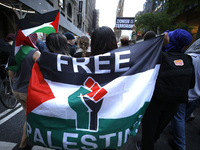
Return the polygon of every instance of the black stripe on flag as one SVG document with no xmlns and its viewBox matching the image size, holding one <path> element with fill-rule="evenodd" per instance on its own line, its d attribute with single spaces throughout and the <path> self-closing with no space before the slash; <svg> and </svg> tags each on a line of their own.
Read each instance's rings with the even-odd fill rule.
<svg viewBox="0 0 200 150">
<path fill-rule="evenodd" d="M 132 75 L 149 70 L 155 68 L 156 64 L 159 64 L 160 56 L 163 44 L 164 36 L 160 36 L 155 38 L 142 42 L 125 47 L 119 48 L 114 50 L 110 52 L 110 56 L 99 57 L 101 62 L 104 61 L 109 61 L 109 64 L 101 64 L 99 69 L 104 70 L 110 70 L 110 73 L 106 73 L 102 74 L 95 73 L 95 61 L 93 56 L 88 58 L 90 62 L 86 66 L 90 69 L 91 73 L 87 73 L 82 67 L 78 67 L 78 72 L 74 72 L 73 59 L 76 59 L 77 62 L 83 62 L 86 58 L 75 58 L 64 56 L 60 57 L 62 61 L 67 62 L 67 64 L 61 64 L 62 71 L 57 71 L 57 54 L 49 53 L 42 53 L 41 57 L 37 61 L 44 78 L 50 80 L 63 83 L 78 85 L 82 85 L 89 75 L 101 85 L 101 86 L 107 83 L 120 76 L 125 76 Z M 130 58 L 129 63 L 120 63 L 123 64 L 119 67 L 124 68 L 129 67 L 129 69 L 125 71 L 121 72 L 115 72 L 115 65 L 116 53 L 126 51 L 130 49 L 130 54 L 124 55 L 124 58 L 120 58 L 123 59 Z"/>
<path fill-rule="evenodd" d="M 25 19 L 19 19 L 17 22 L 18 27 L 22 30 L 38 26 L 43 24 L 46 23 L 54 21 L 56 17 L 59 12 L 59 10 L 55 10 L 55 11 L 48 12 L 43 14 L 37 15 L 32 16 L 24 18 Z"/>
</svg>

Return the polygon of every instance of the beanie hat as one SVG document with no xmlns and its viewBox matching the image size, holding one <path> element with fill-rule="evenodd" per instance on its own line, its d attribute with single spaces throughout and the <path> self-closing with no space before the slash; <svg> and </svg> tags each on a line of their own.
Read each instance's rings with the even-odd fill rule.
<svg viewBox="0 0 200 150">
<path fill-rule="evenodd" d="M 10 33 L 6 36 L 5 41 L 7 42 L 14 41 L 15 35 L 16 34 Z"/>
<path fill-rule="evenodd" d="M 72 33 L 68 32 L 64 33 L 64 36 L 66 36 L 67 40 L 71 40 L 75 39 L 74 35 Z"/>
<path fill-rule="evenodd" d="M 184 47 L 184 46 L 188 46 L 192 41 L 192 35 L 187 31 L 183 29 L 177 29 L 173 31 L 169 31 L 171 32 L 168 31 L 167 30 L 169 38 L 169 43 L 164 47 L 164 51 L 177 50 L 175 51 L 181 52 L 182 52 L 182 51 Z"/>
</svg>

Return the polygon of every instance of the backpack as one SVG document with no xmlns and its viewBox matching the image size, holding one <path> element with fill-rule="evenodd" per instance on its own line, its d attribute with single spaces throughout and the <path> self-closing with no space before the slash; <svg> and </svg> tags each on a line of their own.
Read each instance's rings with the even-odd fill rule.
<svg viewBox="0 0 200 150">
<path fill-rule="evenodd" d="M 191 56 L 188 55 L 183 53 L 167 52 L 162 52 L 162 59 L 160 68 L 156 82 L 155 88 L 153 96 L 153 99 L 160 102 L 175 103 L 183 103 L 188 101 L 188 91 L 189 89 L 194 87 L 195 81 L 194 73 L 194 69 Z"/>
</svg>

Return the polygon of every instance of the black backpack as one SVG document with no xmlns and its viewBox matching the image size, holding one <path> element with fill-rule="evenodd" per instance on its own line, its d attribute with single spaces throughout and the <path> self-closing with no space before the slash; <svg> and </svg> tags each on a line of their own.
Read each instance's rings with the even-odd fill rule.
<svg viewBox="0 0 200 150">
<path fill-rule="evenodd" d="M 194 68 L 192 62 L 192 58 L 188 55 L 183 53 L 167 52 L 162 52 L 162 59 L 160 68 L 156 83 L 155 90 L 154 89 L 153 99 L 160 102 L 175 103 L 180 103 L 187 102 L 188 100 L 188 91 L 189 89 L 194 87 L 195 81 L 194 72 Z"/>
</svg>

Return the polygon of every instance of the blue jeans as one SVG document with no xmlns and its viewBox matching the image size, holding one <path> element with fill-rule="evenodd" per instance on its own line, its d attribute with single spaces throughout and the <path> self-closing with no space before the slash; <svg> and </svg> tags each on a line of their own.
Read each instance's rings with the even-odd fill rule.
<svg viewBox="0 0 200 150">
<path fill-rule="evenodd" d="M 173 118 L 171 122 L 171 127 L 174 139 L 174 143 L 178 146 L 179 150 L 184 150 L 186 149 L 185 134 L 185 122 L 190 116 L 193 111 L 198 107 L 200 107 L 200 99 L 196 99 L 198 100 L 190 101 L 187 103 L 179 104 L 179 107 L 177 112 Z"/>
<path fill-rule="evenodd" d="M 186 108 L 186 103 L 183 103 L 179 104 L 179 107 L 177 112 L 172 119 L 171 124 L 172 133 L 174 138 L 174 142 L 177 146 L 179 150 L 186 150 L 185 135 L 185 124 Z"/>
</svg>

